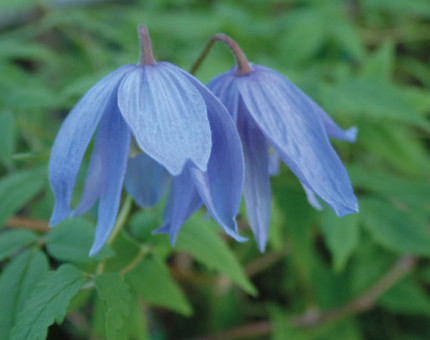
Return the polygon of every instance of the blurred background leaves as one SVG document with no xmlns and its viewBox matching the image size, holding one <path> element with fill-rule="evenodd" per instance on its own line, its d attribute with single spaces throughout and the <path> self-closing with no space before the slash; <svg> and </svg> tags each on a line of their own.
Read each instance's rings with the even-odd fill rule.
<svg viewBox="0 0 430 340">
<path fill-rule="evenodd" d="M 59 284 L 70 282 L 69 290 L 54 296 L 55 313 L 42 320 L 45 327 L 66 315 L 64 323 L 49 328 L 48 339 L 187 339 L 199 336 L 203 339 L 251 337 L 257 339 L 376 339 L 413 340 L 430 339 L 430 233 L 430 154 L 430 2 L 426 0 L 332 0 L 204 1 L 190 0 L 172 1 L 36 0 L 0 1 L 0 227 L 6 226 L 0 234 L 0 339 L 8 339 L 16 324 L 30 324 L 38 292 L 57 292 Z M 162 206 L 143 211 L 134 207 L 121 235 L 92 260 L 86 257 L 93 235 L 95 210 L 82 219 L 70 219 L 48 233 L 46 224 L 54 202 L 45 175 L 51 145 L 66 114 L 94 82 L 121 65 L 138 61 L 137 27 L 140 22 L 149 26 L 156 56 L 188 70 L 211 35 L 222 31 L 238 41 L 250 61 L 272 67 L 287 76 L 320 104 L 342 127 L 359 126 L 358 143 L 333 142 L 347 167 L 360 202 L 361 213 L 339 219 L 326 207 L 322 213 L 311 209 L 297 180 L 284 165 L 279 176 L 272 179 L 274 201 L 268 251 L 260 255 L 248 229 L 243 207 L 238 221 L 243 234 L 251 240 L 241 245 L 225 237 L 215 223 L 205 218 L 203 211 L 196 214 L 179 234 L 177 245 L 173 250 L 164 236 L 150 234 L 161 222 Z M 196 75 L 204 82 L 233 66 L 233 58 L 224 46 L 215 47 Z M 102 262 L 105 273 L 92 280 Z M 77 191 L 82 190 L 83 175 L 78 182 Z"/>
</svg>

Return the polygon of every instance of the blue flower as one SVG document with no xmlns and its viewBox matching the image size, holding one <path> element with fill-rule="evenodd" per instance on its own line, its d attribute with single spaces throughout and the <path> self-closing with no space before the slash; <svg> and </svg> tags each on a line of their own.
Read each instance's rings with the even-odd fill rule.
<svg viewBox="0 0 430 340">
<path fill-rule="evenodd" d="M 245 177 L 243 191 L 249 222 L 261 250 L 265 249 L 270 221 L 271 203 L 271 189 L 269 175 L 278 172 L 278 157 L 280 157 L 301 182 L 310 203 L 317 209 L 322 209 L 316 195 L 324 201 L 340 216 L 358 211 L 358 204 L 347 173 L 341 161 L 329 141 L 330 137 L 352 142 L 356 139 L 356 128 L 344 131 L 312 100 L 282 75 L 268 68 L 253 64 L 240 73 L 236 67 L 212 80 L 208 86 L 226 106 L 236 123 L 242 142 L 245 161 Z M 269 145 L 276 151 L 269 155 Z"/>
<path fill-rule="evenodd" d="M 157 183 L 147 183 L 149 188 L 157 187 L 149 197 L 137 192 L 130 183 L 133 177 L 139 179 L 131 165 L 126 186 L 137 201 L 149 202 L 156 200 L 158 186 L 164 187 L 166 169 L 173 177 L 172 192 L 173 198 L 169 200 L 169 223 L 165 229 L 176 236 L 178 226 L 186 218 L 182 211 L 192 214 L 197 198 L 204 203 L 214 218 L 235 238 L 242 239 L 237 233 L 235 218 L 239 205 L 243 180 L 243 159 L 240 140 L 231 117 L 219 100 L 197 79 L 174 65 L 166 62 L 156 63 L 153 59 L 146 27 L 139 26 L 142 48 L 142 55 L 139 65 L 126 65 L 113 72 L 93 86 L 83 97 L 69 114 L 59 131 L 52 149 L 49 165 L 49 179 L 56 200 L 50 223 L 54 226 L 67 217 L 83 214 L 98 201 L 98 217 L 95 240 L 89 255 L 97 253 L 106 241 L 116 221 L 129 155 L 132 136 L 145 155 L 153 164 L 141 174 L 146 175 L 152 171 L 158 175 Z M 95 140 L 82 196 L 77 207 L 72 210 L 71 203 L 76 180 L 85 153 L 94 134 Z"/>
</svg>

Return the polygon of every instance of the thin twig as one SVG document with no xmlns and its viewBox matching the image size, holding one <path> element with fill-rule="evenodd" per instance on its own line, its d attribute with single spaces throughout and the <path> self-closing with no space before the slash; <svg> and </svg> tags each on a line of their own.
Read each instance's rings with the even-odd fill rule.
<svg viewBox="0 0 430 340">
<path fill-rule="evenodd" d="M 48 222 L 40 220 L 34 220 L 29 218 L 18 216 L 14 216 L 5 222 L 5 226 L 11 228 L 22 228 L 40 232 L 48 232 L 50 229 Z"/>
<path fill-rule="evenodd" d="M 405 276 L 412 271 L 417 260 L 411 256 L 405 256 L 400 258 L 386 274 L 366 291 L 364 293 L 345 305 L 340 307 L 325 311 L 320 311 L 312 309 L 300 315 L 293 317 L 285 321 L 294 327 L 301 328 L 312 328 L 349 316 L 371 309 L 376 303 L 379 297 Z M 196 338 L 193 340 L 210 340 L 246 338 L 250 338 L 261 335 L 269 334 L 272 329 L 270 321 L 263 320 L 212 335 Z"/>
</svg>

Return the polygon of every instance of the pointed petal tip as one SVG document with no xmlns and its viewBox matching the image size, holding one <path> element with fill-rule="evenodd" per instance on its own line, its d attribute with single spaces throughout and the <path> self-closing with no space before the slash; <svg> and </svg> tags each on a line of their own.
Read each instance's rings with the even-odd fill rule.
<svg viewBox="0 0 430 340">
<path fill-rule="evenodd" d="M 154 235 L 165 234 L 169 234 L 169 241 L 172 247 L 175 247 L 177 238 L 177 233 L 172 233 L 170 230 L 170 223 L 168 223 L 152 231 L 153 236 Z"/>
<path fill-rule="evenodd" d="M 350 206 L 344 206 L 339 209 L 340 208 L 335 209 L 335 212 L 338 217 L 342 217 L 347 215 L 350 214 L 359 212 L 359 206 L 357 201 L 356 201 Z"/>
<path fill-rule="evenodd" d="M 91 249 L 90 248 L 89 257 L 93 257 L 94 256 L 100 251 L 103 246 L 103 244 L 100 245 L 97 241 L 95 241 Z"/>
<path fill-rule="evenodd" d="M 344 131 L 345 135 L 345 140 L 351 143 L 355 143 L 357 139 L 358 132 L 358 128 L 354 126 Z"/>
</svg>

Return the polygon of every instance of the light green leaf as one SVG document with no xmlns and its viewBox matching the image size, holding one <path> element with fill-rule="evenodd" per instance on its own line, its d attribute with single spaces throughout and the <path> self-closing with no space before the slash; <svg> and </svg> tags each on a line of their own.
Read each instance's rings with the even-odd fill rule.
<svg viewBox="0 0 430 340">
<path fill-rule="evenodd" d="M 381 44 L 377 50 L 372 53 L 370 57 L 367 58 L 361 73 L 367 77 L 375 77 L 383 79 L 389 79 L 393 71 L 395 59 L 394 60 L 395 54 L 394 45 L 391 40 L 388 40 Z"/>
<path fill-rule="evenodd" d="M 351 214 L 340 218 L 330 211 L 326 211 L 321 221 L 321 225 L 322 233 L 329 249 L 333 257 L 333 266 L 336 271 L 342 271 L 352 253 L 358 244 L 359 240 L 358 214 Z"/>
<path fill-rule="evenodd" d="M 139 293 L 147 304 L 167 308 L 178 312 L 184 315 L 188 316 L 192 314 L 192 309 L 180 287 L 178 285 L 172 278 L 167 268 L 164 263 L 152 258 L 146 258 L 132 271 L 126 276 L 127 280 L 133 288 L 133 289 Z"/>
<path fill-rule="evenodd" d="M 80 288 L 84 280 L 83 273 L 71 265 L 66 264 L 61 266 L 55 271 L 48 273 L 33 291 L 18 317 L 17 322 L 12 331 L 11 340 L 24 340 L 45 339 L 47 335 L 47 330 L 49 326 L 55 322 L 61 323 L 65 317 L 70 300 L 73 298 Z"/>
<path fill-rule="evenodd" d="M 130 312 L 130 303 L 131 297 L 128 286 L 121 275 L 117 273 L 105 273 L 96 277 L 95 282 L 98 294 L 103 303 L 105 319 L 105 327 L 107 339 L 112 340 L 118 339 L 118 332 L 124 327 L 125 321 Z"/>
<path fill-rule="evenodd" d="M 245 274 L 239 262 L 232 251 L 226 245 L 219 236 L 217 232 L 219 229 L 212 220 L 205 221 L 203 213 L 199 210 L 186 223 L 179 233 L 176 245 L 178 249 L 188 252 L 198 261 L 216 270 L 225 275 L 249 294 L 256 295 L 257 291 Z"/>
<path fill-rule="evenodd" d="M 10 168 L 12 164 L 12 155 L 14 151 L 15 145 L 15 122 L 12 113 L 6 111 L 1 113 L 0 114 L 0 163 L 4 164 L 6 167 Z"/>
<path fill-rule="evenodd" d="M 12 255 L 22 248 L 27 246 L 37 240 L 38 235 L 30 231 L 26 230 L 13 230 L 0 234 L 0 261 Z"/>
<path fill-rule="evenodd" d="M 273 340 L 285 340 L 289 339 L 294 340 L 306 340 L 311 339 L 304 332 L 296 329 L 288 322 L 288 316 L 279 306 L 275 305 L 269 305 L 268 308 L 272 331 L 270 339 Z"/>
<path fill-rule="evenodd" d="M 48 264 L 48 260 L 42 252 L 30 250 L 21 254 L 10 262 L 3 271 L 0 280 L 0 340 L 9 340 L 11 331 L 15 323 L 19 320 L 18 315 L 35 287 L 39 281 L 47 272 L 49 268 Z"/>
<path fill-rule="evenodd" d="M 378 301 L 379 305 L 393 312 L 398 313 L 425 315 L 430 316 L 430 301 L 427 293 L 424 288 L 420 286 L 410 278 L 405 278 L 387 291 Z"/>
<path fill-rule="evenodd" d="M 93 262 L 114 255 L 113 251 L 106 245 L 101 251 L 93 257 L 89 257 L 89 252 L 94 240 L 95 229 L 94 224 L 81 218 L 74 218 L 72 219 L 68 219 L 61 223 L 50 231 L 46 238 L 47 245 L 47 249 L 50 255 L 59 260 L 64 261 L 80 262 L 81 263 Z"/>
<path fill-rule="evenodd" d="M 45 169 L 36 169 L 38 170 L 18 172 L 0 179 L 0 200 L 2 203 L 0 206 L 0 229 L 6 220 L 20 209 L 31 199 L 38 193 L 41 191 L 45 183 L 46 174 L 45 173 Z"/>
<path fill-rule="evenodd" d="M 410 212 L 397 210 L 399 209 L 381 200 L 368 198 L 360 200 L 360 216 L 362 217 L 364 226 L 378 244 L 397 253 L 415 255 L 430 256 L 430 235 L 426 226 L 426 221 L 417 220 Z"/>
</svg>

